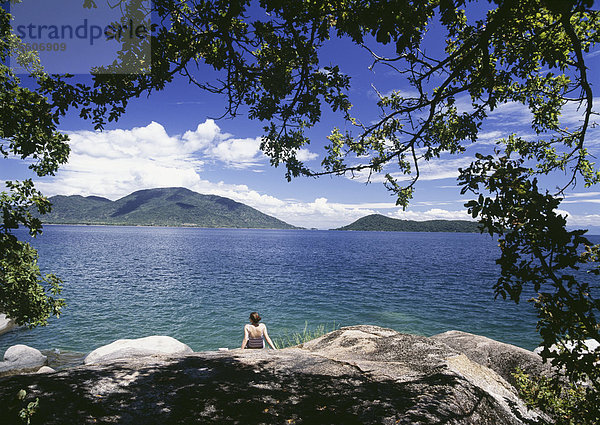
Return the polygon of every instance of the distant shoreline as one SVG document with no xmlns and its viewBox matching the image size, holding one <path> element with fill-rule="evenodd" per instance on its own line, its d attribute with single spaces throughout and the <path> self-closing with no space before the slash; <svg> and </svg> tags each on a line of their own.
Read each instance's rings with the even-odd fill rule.
<svg viewBox="0 0 600 425">
<path fill-rule="evenodd" d="M 118 224 L 96 223 L 42 223 L 43 226 L 69 226 L 88 227 L 92 226 L 105 227 L 157 228 L 179 228 L 202 229 L 221 229 L 225 230 L 229 229 L 250 230 L 284 230 L 297 231 L 301 230 L 312 231 L 359 232 L 380 233 L 439 233 L 462 234 L 483 234 L 478 232 L 437 231 L 410 231 L 388 230 L 370 230 L 334 229 L 327 229 L 305 228 L 298 227 L 289 229 L 269 228 L 234 227 L 210 227 L 190 225 L 148 225 Z M 600 237 L 600 234 L 592 233 L 584 235 L 587 236 Z M 487 235 L 489 233 L 483 232 Z"/>
<path fill-rule="evenodd" d="M 191 225 L 161 225 L 129 224 L 96 223 L 56 223 L 50 222 L 46 223 L 42 222 L 42 226 L 69 226 L 88 227 L 92 226 L 107 227 L 125 227 L 140 228 L 138 227 L 147 228 L 149 227 L 154 228 L 181 228 L 204 229 L 229 229 L 252 230 L 310 230 L 312 229 L 300 228 L 299 227 L 286 229 L 274 228 L 241 227 L 211 227 Z"/>
<path fill-rule="evenodd" d="M 437 233 L 460 234 L 480 234 L 477 232 L 467 232 L 441 231 L 437 232 L 431 231 L 405 231 L 383 230 L 356 230 L 334 229 L 299 228 L 284 229 L 272 228 L 256 228 L 234 227 L 209 227 L 201 226 L 169 225 L 143 225 L 121 224 L 106 224 L 92 223 L 88 224 L 84 223 L 41 223 L 45 226 L 57 226 L 96 227 L 112 227 L 135 228 L 177 228 L 200 229 L 243 230 L 251 230 L 304 231 L 335 232 L 347 232 L 358 233 L 362 232 L 367 233 Z"/>
</svg>

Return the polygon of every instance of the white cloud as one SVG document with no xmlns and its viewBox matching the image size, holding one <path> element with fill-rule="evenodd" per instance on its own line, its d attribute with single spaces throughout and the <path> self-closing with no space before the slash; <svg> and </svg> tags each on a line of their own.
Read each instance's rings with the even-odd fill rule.
<svg viewBox="0 0 600 425">
<path fill-rule="evenodd" d="M 557 213 L 561 215 L 566 216 L 567 220 L 567 225 L 572 226 L 579 226 L 583 227 L 596 226 L 600 226 L 600 214 L 572 214 L 568 211 L 564 210 L 556 210 Z"/>
<path fill-rule="evenodd" d="M 516 126 L 526 126 L 530 127 L 533 117 L 527 106 L 517 102 L 509 102 L 501 104 L 488 115 L 488 120 L 492 121 L 495 125 L 502 127 L 507 126 L 511 127 L 511 131 Z"/>
<path fill-rule="evenodd" d="M 296 202 L 294 203 L 286 203 L 282 209 L 282 213 L 291 216 L 304 216 L 317 215 L 329 223 L 336 223 L 350 219 L 354 220 L 368 214 L 372 214 L 376 211 L 357 205 L 351 205 L 336 203 L 330 203 L 327 198 L 320 197 L 309 203 Z"/>
<path fill-rule="evenodd" d="M 450 205 L 458 203 L 465 203 L 465 200 L 456 200 L 452 201 L 425 201 L 411 202 L 411 205 L 416 206 L 433 206 Z"/>
<path fill-rule="evenodd" d="M 236 168 L 246 168 L 258 165 L 265 158 L 260 148 L 261 138 L 247 138 L 243 139 L 227 139 L 222 141 L 206 150 L 205 154 L 230 166 Z"/>
<path fill-rule="evenodd" d="M 581 198 L 596 197 L 600 196 L 600 192 L 592 191 L 590 192 L 586 192 L 570 193 L 566 196 L 567 200 L 569 198 Z"/>
<path fill-rule="evenodd" d="M 188 187 L 198 183 L 200 178 L 197 172 L 205 164 L 200 155 L 203 149 L 213 146 L 215 139 L 222 136 L 218 127 L 212 120 L 208 120 L 193 131 L 188 131 L 182 136 L 169 136 L 161 124 L 153 122 L 144 127 L 136 127 L 128 130 L 120 129 L 101 132 L 85 131 L 69 132 L 71 151 L 69 162 L 62 167 L 55 177 L 41 180 L 37 185 L 47 194 L 74 194 L 107 196 L 114 199 L 139 189 L 155 187 L 176 186 Z"/>
<path fill-rule="evenodd" d="M 308 150 L 309 149 L 302 148 L 298 150 L 296 154 L 296 158 L 300 161 L 305 162 L 310 161 L 316 159 L 319 155 Z"/>
<path fill-rule="evenodd" d="M 203 123 L 199 123 L 195 131 L 188 130 L 183 134 L 182 138 L 187 148 L 192 151 L 196 151 L 210 146 L 213 141 L 219 137 L 228 137 L 228 134 L 222 134 L 217 124 L 212 120 L 208 119 Z"/>
<path fill-rule="evenodd" d="M 508 126 L 512 127 L 516 126 L 531 127 L 533 116 L 527 105 L 516 102 L 508 102 L 500 105 L 493 111 L 488 114 L 488 119 L 497 126 L 501 127 Z M 581 106 L 576 102 L 569 102 L 561 110 L 560 122 L 562 126 L 574 127 L 580 125 L 583 120 L 585 103 Z M 600 97 L 593 98 L 593 105 L 598 105 Z M 597 122 L 597 116 L 592 116 L 591 123 Z"/>
<path fill-rule="evenodd" d="M 353 204 L 341 203 L 337 204 L 346 208 L 355 209 L 355 208 L 362 209 L 396 209 L 399 207 L 393 202 L 365 202 L 367 203 Z"/>
<path fill-rule="evenodd" d="M 478 133 L 477 142 L 477 146 L 482 144 L 487 145 L 495 145 L 498 140 L 505 138 L 509 136 L 511 132 L 505 131 L 493 130 L 495 131 L 486 131 Z"/>
<path fill-rule="evenodd" d="M 378 91 L 376 87 L 371 87 L 367 92 L 367 96 L 372 99 L 376 100 L 380 99 L 379 95 L 389 98 L 394 94 L 398 94 L 399 95 L 406 99 L 420 99 L 420 93 L 416 90 L 412 88 L 410 89 L 397 89 L 389 90 L 383 93 Z"/>
<path fill-rule="evenodd" d="M 110 130 L 102 132 L 86 131 L 67 132 L 70 138 L 71 153 L 68 164 L 62 167 L 56 178 L 43 181 L 40 186 L 50 193 L 92 193 L 103 196 L 112 194 L 113 198 L 127 194 L 132 190 L 160 186 L 190 186 L 198 183 L 200 179 L 197 173 L 207 161 L 218 161 L 232 168 L 245 168 L 259 166 L 266 159 L 259 148 L 261 138 L 234 138 L 229 134 L 223 133 L 214 121 L 209 119 L 181 135 L 169 135 L 161 124 L 153 122 L 144 127 Z"/>
<path fill-rule="evenodd" d="M 591 52 L 585 55 L 586 60 L 587 59 L 592 58 L 596 56 L 600 55 L 600 50 L 596 50 L 596 51 Z"/>
<path fill-rule="evenodd" d="M 589 203 L 600 203 L 600 199 L 580 199 L 576 200 L 563 200 L 562 203 L 565 204 L 570 204 Z"/>
<path fill-rule="evenodd" d="M 450 178 L 457 179 L 459 175 L 458 169 L 468 167 L 476 158 L 468 156 L 460 156 L 450 159 L 442 159 L 438 158 L 428 161 L 420 160 L 419 165 L 419 169 L 420 173 L 419 180 L 424 181 L 440 180 Z M 355 173 L 353 177 L 349 172 L 346 176 L 349 179 L 364 183 L 368 181 L 372 183 L 382 183 L 386 181 L 385 174 L 388 173 L 399 181 L 410 181 L 416 174 L 413 166 L 412 174 L 408 175 L 398 172 L 390 172 L 389 167 L 392 166 L 388 164 L 387 169 L 380 173 L 374 174 L 369 177 L 369 170 L 366 169 Z"/>
<path fill-rule="evenodd" d="M 568 204 L 579 205 L 592 203 L 590 204 L 600 204 L 600 192 L 594 191 L 584 192 L 568 193 L 565 197 L 561 202 L 563 204 Z"/>
<path fill-rule="evenodd" d="M 396 206 L 391 206 L 387 203 L 373 204 L 354 204 L 330 203 L 326 197 L 319 197 L 311 202 L 304 202 L 293 200 L 283 200 L 251 190 L 244 185 L 222 185 L 218 187 L 195 187 L 200 193 L 212 193 L 228 197 L 247 204 L 267 214 L 272 215 L 291 224 L 303 227 L 325 229 L 336 228 L 354 221 L 361 217 L 378 212 L 371 207 L 391 208 Z"/>
<path fill-rule="evenodd" d="M 408 220 L 422 221 L 431 220 L 436 220 L 440 219 L 445 220 L 473 220 L 471 216 L 467 213 L 466 209 L 460 210 L 446 210 L 438 208 L 433 208 L 426 211 L 405 211 L 399 210 L 393 213 L 386 214 L 391 217 Z"/>
<path fill-rule="evenodd" d="M 458 169 L 468 167 L 476 158 L 468 156 L 462 156 L 452 159 L 435 159 L 426 163 L 421 166 L 421 175 L 420 179 L 425 180 L 436 180 L 448 178 L 458 179 L 459 174 Z"/>
<path fill-rule="evenodd" d="M 582 124 L 585 112 L 586 103 L 570 102 L 564 106 L 562 110 L 560 120 L 561 124 L 573 127 L 578 126 Z M 598 122 L 597 115 L 592 115 L 591 120 L 591 124 Z M 593 105 L 598 105 L 598 102 L 600 102 L 600 97 L 594 97 L 593 100 Z"/>
</svg>

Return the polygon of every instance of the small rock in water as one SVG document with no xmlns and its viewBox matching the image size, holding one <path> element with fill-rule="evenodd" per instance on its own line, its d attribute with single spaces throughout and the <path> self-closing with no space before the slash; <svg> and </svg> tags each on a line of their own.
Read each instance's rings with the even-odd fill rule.
<svg viewBox="0 0 600 425">
<path fill-rule="evenodd" d="M 0 334 L 6 333 L 7 332 L 17 327 L 13 320 L 7 317 L 5 313 L 0 313 Z"/>
<path fill-rule="evenodd" d="M 25 371 L 33 369 L 36 370 L 47 363 L 47 357 L 42 354 L 39 350 L 22 344 L 18 344 L 8 348 L 4 355 L 4 361 L 0 363 L 0 373 L 9 373 L 19 371 Z"/>
<path fill-rule="evenodd" d="M 54 372 L 56 371 L 52 368 L 47 366 L 44 366 L 40 368 L 36 373 L 49 373 Z"/>
</svg>

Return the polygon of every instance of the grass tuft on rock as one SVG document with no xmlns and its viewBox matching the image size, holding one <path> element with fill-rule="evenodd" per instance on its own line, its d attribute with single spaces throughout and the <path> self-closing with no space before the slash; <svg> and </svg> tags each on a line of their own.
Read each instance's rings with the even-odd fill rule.
<svg viewBox="0 0 600 425">
<path fill-rule="evenodd" d="M 309 329 L 307 320 L 303 329 L 301 332 L 290 332 L 286 330 L 282 335 L 273 338 L 273 342 L 276 348 L 279 349 L 290 347 L 294 347 L 320 337 L 328 333 L 340 328 L 340 325 L 333 322 L 331 329 L 322 324 L 319 325 L 313 329 Z"/>
</svg>

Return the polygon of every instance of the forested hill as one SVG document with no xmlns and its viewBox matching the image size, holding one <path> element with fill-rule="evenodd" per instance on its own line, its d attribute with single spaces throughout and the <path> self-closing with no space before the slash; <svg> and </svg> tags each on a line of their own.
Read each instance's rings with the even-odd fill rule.
<svg viewBox="0 0 600 425">
<path fill-rule="evenodd" d="M 293 229 L 295 227 L 246 205 L 227 198 L 214 195 L 203 195 L 184 188 L 157 188 L 137 191 L 116 201 L 94 196 L 56 196 L 49 198 L 53 205 L 52 212 L 40 217 L 44 223 L 63 224 L 99 224 L 122 225 L 175 226 L 185 226 L 208 227 Z"/>
<path fill-rule="evenodd" d="M 412 232 L 479 232 L 477 223 L 465 220 L 440 220 L 418 221 L 396 219 L 377 214 L 373 214 L 361 218 L 350 224 L 334 230 L 374 231 L 389 231 Z"/>
</svg>

